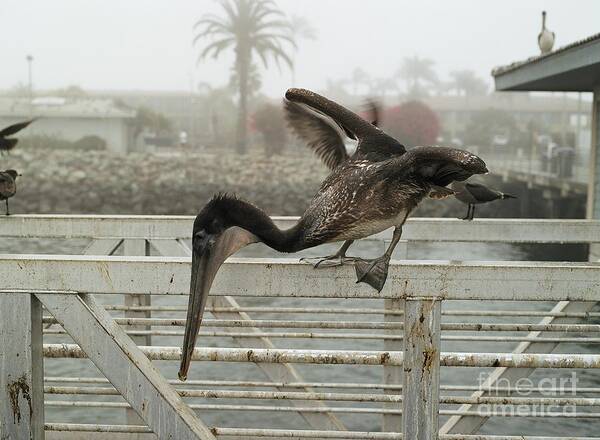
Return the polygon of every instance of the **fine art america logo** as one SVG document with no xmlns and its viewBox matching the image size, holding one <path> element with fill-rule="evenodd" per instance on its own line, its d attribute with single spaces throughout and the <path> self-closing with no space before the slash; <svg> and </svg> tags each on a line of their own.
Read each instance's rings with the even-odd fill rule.
<svg viewBox="0 0 600 440">
<path fill-rule="evenodd" d="M 578 378 L 576 373 L 572 372 L 569 376 L 559 377 L 546 377 L 538 379 L 521 378 L 513 382 L 507 378 L 496 379 L 484 372 L 478 376 L 479 391 L 484 392 L 477 410 L 480 416 L 538 417 L 543 416 L 563 416 L 572 417 L 576 416 L 576 405 L 573 400 L 576 395 Z"/>
</svg>

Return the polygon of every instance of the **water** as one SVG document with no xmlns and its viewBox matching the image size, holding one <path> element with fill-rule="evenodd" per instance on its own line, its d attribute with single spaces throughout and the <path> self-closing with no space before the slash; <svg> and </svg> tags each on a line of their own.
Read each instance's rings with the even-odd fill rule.
<svg viewBox="0 0 600 440">
<path fill-rule="evenodd" d="M 410 245 L 408 258 L 413 259 L 501 260 L 550 260 L 585 261 L 586 249 L 582 246 L 567 246 L 545 245 L 519 246 L 506 244 L 470 243 L 422 243 Z M 596 435 L 600 426 L 600 422 L 588 419 L 517 417 L 503 418 L 497 417 L 489 420 L 479 432 L 487 434 L 512 435 Z M 202 418 L 210 425 L 235 427 L 308 428 L 306 422 L 294 412 L 263 413 L 257 412 L 202 411 Z M 326 382 L 381 382 L 382 367 L 295 365 L 305 381 Z M 192 364 L 189 379 L 252 380 L 266 380 L 265 376 L 252 364 L 197 362 Z M 47 407 L 46 417 L 48 422 L 104 423 L 124 423 L 124 410 L 75 407 Z M 238 301 L 247 306 L 269 305 L 287 307 L 321 307 L 383 308 L 382 300 L 344 300 L 343 304 L 334 299 L 268 298 L 243 298 Z M 6 253 L 81 253 L 87 244 L 87 240 L 30 240 L 2 239 L 0 246 Z M 374 350 L 383 349 L 382 340 L 348 339 L 327 340 L 317 339 L 274 339 L 275 346 L 283 348 Z M 45 376 L 75 376 L 98 377 L 102 376 L 89 360 L 45 359 Z M 472 341 L 467 342 L 443 341 L 442 351 L 511 352 L 517 342 L 495 343 Z M 442 368 L 442 383 L 450 385 L 477 385 L 479 374 L 490 370 L 482 369 Z M 335 414 L 349 429 L 379 431 L 381 424 L 381 415 Z M 444 303 L 445 310 L 510 310 L 516 304 L 507 302 L 467 302 L 454 301 Z M 266 319 L 349 320 L 382 319 L 376 315 L 360 316 L 351 315 L 337 316 L 320 314 L 316 317 L 308 315 L 252 314 L 253 317 Z M 517 317 L 505 318 L 445 316 L 444 322 L 535 322 L 540 318 Z M 188 399 L 190 403 L 268 405 L 293 406 L 287 401 L 270 403 L 245 399 Z M 571 371 L 545 370 L 543 375 L 537 371 L 530 378 L 534 386 L 546 383 L 544 377 L 554 380 L 570 377 Z M 381 253 L 381 245 L 370 242 L 351 247 L 349 255 L 375 256 Z M 65 400 L 122 402 L 121 397 L 65 396 L 47 395 L 47 401 Z M 595 370 L 577 371 L 578 386 L 600 386 L 600 377 Z M 597 345 L 563 344 L 556 351 L 566 353 L 597 353 Z M 209 346 L 236 347 L 232 338 L 200 338 L 199 342 Z M 260 244 L 242 251 L 242 256 L 278 256 L 273 252 Z M 186 305 L 187 298 L 162 297 L 154 296 L 154 305 Z M 159 369 L 169 378 L 176 378 L 177 362 L 155 362 Z M 153 345 L 181 345 L 181 337 L 153 336 Z M 338 245 L 331 245 L 303 252 L 302 256 L 325 255 L 334 251 Z M 520 308 L 531 310 L 549 310 L 554 303 L 519 303 Z M 67 336 L 45 335 L 45 343 L 72 342 Z M 121 296 L 106 295 L 100 299 L 107 303 L 122 303 Z M 182 317 L 184 313 L 154 313 L 158 317 Z M 341 407 L 356 405 L 344 402 L 328 402 L 330 406 Z M 358 392 L 358 390 L 340 390 L 321 389 L 317 391 Z M 305 331 L 324 333 L 328 330 L 311 329 Z M 362 407 L 377 407 L 381 404 L 361 404 Z M 444 405 L 441 409 L 456 409 L 457 406 Z M 507 336 L 506 332 L 485 335 Z M 586 408 L 577 408 L 577 412 L 590 411 Z M 375 329 L 366 333 L 382 333 Z M 345 330 L 355 333 L 361 330 Z"/>
</svg>

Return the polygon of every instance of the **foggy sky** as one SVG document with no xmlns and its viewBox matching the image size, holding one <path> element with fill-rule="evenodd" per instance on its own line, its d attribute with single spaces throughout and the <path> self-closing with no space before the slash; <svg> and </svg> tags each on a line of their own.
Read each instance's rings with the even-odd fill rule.
<svg viewBox="0 0 600 440">
<path fill-rule="evenodd" d="M 437 71 L 444 80 L 452 70 L 471 69 L 491 84 L 490 71 L 493 67 L 538 54 L 537 35 L 540 30 L 542 9 L 548 10 L 548 28 L 557 33 L 556 48 L 600 31 L 600 1 L 528 0 L 480 1 L 476 0 L 426 1 L 376 0 L 277 0 L 278 5 L 287 13 L 306 16 L 319 33 L 316 41 L 300 41 L 296 56 L 296 85 L 316 89 L 324 88 L 326 78 L 338 79 L 349 76 L 357 65 L 374 77 L 388 77 L 396 71 L 403 57 L 415 55 L 435 59 Z M 25 56 L 30 53 L 34 56 L 34 87 L 42 89 L 59 88 L 74 84 L 91 89 L 186 90 L 200 81 L 222 86 L 230 76 L 231 55 L 216 61 L 208 60 L 196 65 L 197 48 L 191 45 L 193 23 L 206 12 L 219 12 L 218 4 L 208 0 L 0 0 L 0 54 L 0 89 L 10 88 L 18 83 L 27 84 L 27 67 Z M 263 93 L 279 97 L 291 83 L 291 73 L 285 69 L 280 73 L 274 66 L 263 74 Z"/>
</svg>

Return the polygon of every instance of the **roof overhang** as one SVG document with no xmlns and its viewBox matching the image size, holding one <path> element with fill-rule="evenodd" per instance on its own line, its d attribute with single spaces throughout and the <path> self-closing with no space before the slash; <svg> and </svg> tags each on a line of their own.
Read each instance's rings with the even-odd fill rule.
<svg viewBox="0 0 600 440">
<path fill-rule="evenodd" d="M 570 91 L 589 92 L 600 86 L 600 33 L 591 37 L 556 50 L 548 54 L 535 57 L 528 60 L 497 68 L 492 71 L 495 81 L 496 90 L 501 91 Z"/>
</svg>

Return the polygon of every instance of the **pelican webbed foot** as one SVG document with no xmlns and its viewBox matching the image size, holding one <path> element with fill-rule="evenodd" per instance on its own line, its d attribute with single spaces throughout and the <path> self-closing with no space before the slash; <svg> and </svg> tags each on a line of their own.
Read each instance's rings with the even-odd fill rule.
<svg viewBox="0 0 600 440">
<path fill-rule="evenodd" d="M 346 263 L 354 262 L 358 258 L 352 257 L 347 257 L 346 252 L 353 242 L 353 240 L 347 240 L 335 254 L 330 256 L 323 257 L 301 258 L 300 261 L 305 263 L 312 264 L 314 268 L 334 267 L 342 265 Z"/>
<path fill-rule="evenodd" d="M 351 257 L 343 256 L 336 254 L 329 256 L 321 257 L 317 257 L 301 258 L 300 261 L 304 263 L 311 264 L 315 269 L 319 268 L 334 267 L 340 266 L 346 263 L 356 262 L 357 258 L 355 257 Z"/>
<path fill-rule="evenodd" d="M 386 255 L 375 259 L 366 260 L 358 259 L 355 263 L 355 267 L 357 278 L 357 283 L 363 282 L 368 284 L 379 292 L 383 289 L 387 278 L 390 258 Z"/>
</svg>

